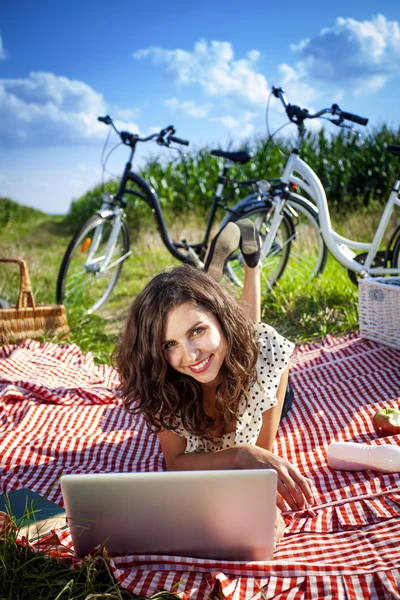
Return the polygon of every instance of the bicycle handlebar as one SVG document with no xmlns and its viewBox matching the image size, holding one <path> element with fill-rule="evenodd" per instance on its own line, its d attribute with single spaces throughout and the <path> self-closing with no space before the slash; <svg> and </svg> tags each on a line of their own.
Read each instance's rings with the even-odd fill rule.
<svg viewBox="0 0 400 600">
<path fill-rule="evenodd" d="M 189 141 L 182 139 L 172 135 L 170 135 L 169 138 L 171 141 L 179 144 L 188 146 L 189 145 Z"/>
<path fill-rule="evenodd" d="M 285 109 L 288 119 L 299 126 L 306 119 L 311 119 L 318 118 L 326 114 L 331 114 L 338 117 L 338 120 L 329 119 L 333 124 L 344 127 L 343 122 L 345 119 L 363 126 L 366 126 L 368 122 L 368 118 L 366 118 L 341 110 L 337 104 L 333 104 L 331 108 L 325 108 L 311 115 L 308 110 L 288 103 L 283 89 L 281 88 L 272 87 L 272 93 L 276 98 L 280 99 Z"/>
<path fill-rule="evenodd" d="M 348 120 L 349 121 L 354 122 L 363 126 L 366 126 L 368 122 L 368 118 L 366 118 L 356 115 L 355 114 L 343 111 L 339 108 L 337 104 L 333 104 L 335 105 L 332 105 L 332 110 L 336 111 L 337 110 L 339 111 L 340 115 L 344 120 Z M 332 113 L 336 115 L 336 112 Z"/>
<path fill-rule="evenodd" d="M 125 131 L 119 131 L 115 125 L 112 119 L 109 115 L 103 116 L 105 117 L 99 116 L 98 121 L 107 125 L 111 125 L 115 131 L 120 137 L 122 141 L 125 145 L 133 146 L 138 142 L 146 142 L 152 140 L 156 140 L 157 144 L 169 147 L 171 141 L 172 142 L 187 146 L 189 145 L 189 141 L 174 136 L 175 130 L 174 126 L 171 125 L 163 129 L 158 133 L 151 134 L 148 136 L 142 138 L 135 134 Z"/>
<path fill-rule="evenodd" d="M 111 123 L 111 119 L 108 115 L 104 117 L 99 116 L 98 119 L 98 121 L 102 122 L 106 124 L 110 124 Z"/>
</svg>

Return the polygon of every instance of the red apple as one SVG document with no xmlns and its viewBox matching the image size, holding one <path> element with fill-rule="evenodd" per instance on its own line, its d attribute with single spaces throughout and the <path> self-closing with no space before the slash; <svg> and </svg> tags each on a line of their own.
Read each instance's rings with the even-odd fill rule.
<svg viewBox="0 0 400 600">
<path fill-rule="evenodd" d="M 374 429 L 380 437 L 393 435 L 400 434 L 400 410 L 393 408 L 385 408 L 375 413 L 372 421 Z"/>
</svg>

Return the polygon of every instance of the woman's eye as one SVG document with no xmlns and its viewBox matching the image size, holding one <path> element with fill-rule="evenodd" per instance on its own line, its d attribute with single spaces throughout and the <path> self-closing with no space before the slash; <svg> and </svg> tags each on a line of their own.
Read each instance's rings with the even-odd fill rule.
<svg viewBox="0 0 400 600">
<path fill-rule="evenodd" d="M 174 345 L 174 342 L 169 342 L 164 345 L 164 349 L 167 350 L 171 349 Z"/>
<path fill-rule="evenodd" d="M 202 327 L 197 327 L 192 331 L 192 335 L 198 335 L 204 331 L 204 328 Z"/>
</svg>

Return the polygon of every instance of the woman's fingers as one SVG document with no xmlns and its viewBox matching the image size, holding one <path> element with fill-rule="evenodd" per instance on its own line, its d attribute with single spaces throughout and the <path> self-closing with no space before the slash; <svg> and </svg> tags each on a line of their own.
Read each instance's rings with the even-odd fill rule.
<svg viewBox="0 0 400 600">
<path fill-rule="evenodd" d="M 309 480 L 302 475 L 292 464 L 282 460 L 275 465 L 274 465 L 278 475 L 278 492 L 289 506 L 293 510 L 304 510 L 306 507 L 306 501 L 312 505 L 314 498 Z"/>
<path fill-rule="evenodd" d="M 246 458 L 246 462 L 242 463 L 239 468 L 266 468 L 272 468 L 277 472 L 278 478 L 278 492 L 281 497 L 277 502 L 278 507 L 286 511 L 288 504 L 292 510 L 302 510 L 306 508 L 306 502 L 310 504 L 314 504 L 314 496 L 310 480 L 303 476 L 297 468 L 286 460 L 260 447 L 256 446 L 246 445 L 246 453 L 242 454 Z"/>
<path fill-rule="evenodd" d="M 310 480 L 302 475 L 295 467 L 291 468 L 295 471 L 290 473 L 293 479 L 299 486 L 305 498 L 309 504 L 314 504 L 314 495 L 312 489 Z"/>
<path fill-rule="evenodd" d="M 276 521 L 275 526 L 275 543 L 279 542 L 282 538 L 284 534 L 285 528 L 285 523 L 283 518 L 279 509 L 277 509 Z"/>
<path fill-rule="evenodd" d="M 290 492 L 289 490 L 289 486 L 285 483 L 279 478 L 278 481 L 278 487 L 277 491 L 282 497 L 292 510 L 304 510 L 305 506 L 304 498 L 300 492 L 297 493 L 297 498 L 293 486 Z"/>
<path fill-rule="evenodd" d="M 285 511 L 287 510 L 287 506 L 285 502 L 278 493 L 277 498 L 276 504 L 278 509 L 281 511 Z"/>
</svg>

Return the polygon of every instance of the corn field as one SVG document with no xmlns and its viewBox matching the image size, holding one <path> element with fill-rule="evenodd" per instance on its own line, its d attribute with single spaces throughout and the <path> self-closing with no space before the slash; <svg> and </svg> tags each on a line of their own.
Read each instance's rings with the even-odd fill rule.
<svg viewBox="0 0 400 600">
<path fill-rule="evenodd" d="M 308 132 L 303 143 L 301 156 L 316 172 L 324 185 L 332 213 L 342 213 L 351 210 L 374 207 L 385 203 L 394 179 L 399 170 L 399 160 L 385 150 L 388 144 L 400 143 L 400 129 L 392 129 L 384 125 L 359 138 L 351 132 L 342 131 L 337 135 L 332 135 L 323 129 L 316 133 Z M 209 148 L 202 148 L 190 152 L 183 158 L 166 161 L 166 151 L 160 150 L 159 154 L 150 158 L 140 174 L 151 183 L 158 195 L 166 218 L 191 214 L 204 218 L 208 211 L 217 183 L 218 175 L 222 161 L 211 156 Z M 266 179 L 280 176 L 293 142 L 280 140 L 269 143 L 263 139 L 247 142 L 240 148 L 250 151 L 254 158 L 248 165 L 231 167 L 229 176 L 232 182 L 226 189 L 225 199 L 233 202 L 247 194 L 245 189 L 235 187 L 234 183 L 250 179 Z M 92 214 L 101 205 L 101 192 L 116 193 L 118 182 L 109 180 L 103 187 L 96 187 L 74 202 L 66 218 L 66 224 L 74 228 Z M 152 216 L 147 205 L 138 198 L 130 197 L 126 211 L 130 227 L 136 231 L 148 223 Z"/>
</svg>

